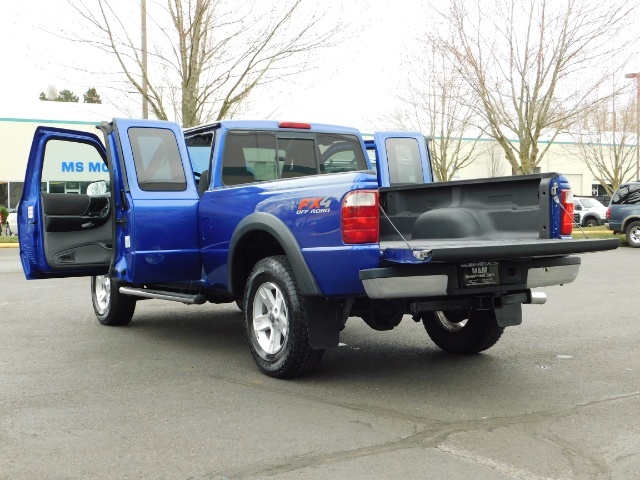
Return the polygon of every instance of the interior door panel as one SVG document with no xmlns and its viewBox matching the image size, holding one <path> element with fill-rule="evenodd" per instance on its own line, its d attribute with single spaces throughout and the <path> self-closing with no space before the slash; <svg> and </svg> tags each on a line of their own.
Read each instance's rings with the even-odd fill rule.
<svg viewBox="0 0 640 480">
<path fill-rule="evenodd" d="M 44 238 L 45 254 L 48 264 L 55 268 L 64 269 L 74 269 L 80 266 L 103 266 L 106 272 L 111 261 L 113 248 L 112 233 L 112 219 L 109 194 L 94 196 L 78 194 L 41 193 L 41 200 L 43 208 Z"/>
</svg>

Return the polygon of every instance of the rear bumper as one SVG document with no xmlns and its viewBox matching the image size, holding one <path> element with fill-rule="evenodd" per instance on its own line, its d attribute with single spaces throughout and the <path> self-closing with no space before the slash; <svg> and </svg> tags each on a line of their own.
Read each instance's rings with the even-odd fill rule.
<svg viewBox="0 0 640 480">
<path fill-rule="evenodd" d="M 460 266 L 456 264 L 436 264 L 397 266 L 364 270 L 360 271 L 360 277 L 367 295 L 374 299 L 397 299 L 401 298 L 412 299 L 446 296 L 484 294 L 564 284 L 573 282 L 577 276 L 580 265 L 580 257 L 538 258 L 526 261 L 499 261 L 499 283 L 494 285 L 467 287 L 462 286 Z"/>
</svg>

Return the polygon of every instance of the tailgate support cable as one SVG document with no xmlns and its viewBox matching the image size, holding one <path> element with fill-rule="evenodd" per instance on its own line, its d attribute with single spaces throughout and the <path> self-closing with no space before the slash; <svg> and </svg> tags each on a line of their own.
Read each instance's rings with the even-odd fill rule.
<svg viewBox="0 0 640 480">
<path fill-rule="evenodd" d="M 582 232 L 585 237 L 585 238 L 590 239 L 589 238 L 587 234 L 583 229 L 580 224 L 576 222 L 574 217 L 570 215 L 560 200 L 558 196 L 556 191 L 554 190 L 552 193 L 553 197 L 552 197 L 554 202 L 560 206 L 560 207 L 566 214 L 571 216 L 574 225 Z"/>
<path fill-rule="evenodd" d="M 380 204 L 379 208 L 385 218 L 386 218 L 393 228 L 404 242 L 412 253 L 415 258 L 420 261 L 424 261 L 430 258 L 432 254 L 432 250 L 414 250 L 410 244 L 405 238 L 392 221 L 389 217 L 384 210 Z"/>
</svg>

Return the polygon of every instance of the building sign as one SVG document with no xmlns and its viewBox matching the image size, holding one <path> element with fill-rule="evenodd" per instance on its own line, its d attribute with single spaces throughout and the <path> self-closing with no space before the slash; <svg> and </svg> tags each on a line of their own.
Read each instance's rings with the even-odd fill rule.
<svg viewBox="0 0 640 480">
<path fill-rule="evenodd" d="M 92 173 L 100 173 L 98 172 L 108 173 L 108 168 L 106 164 L 102 162 L 84 162 L 80 161 L 76 162 L 66 162 L 62 161 L 60 171 L 62 173 L 69 173 L 76 172 L 81 173 L 85 172 Z"/>
</svg>

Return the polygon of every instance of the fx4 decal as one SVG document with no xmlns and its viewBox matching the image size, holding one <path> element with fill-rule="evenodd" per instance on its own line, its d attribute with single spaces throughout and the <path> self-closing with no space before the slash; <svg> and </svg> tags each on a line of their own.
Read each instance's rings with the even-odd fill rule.
<svg viewBox="0 0 640 480">
<path fill-rule="evenodd" d="M 331 205 L 332 197 L 314 197 L 312 198 L 305 198 L 301 199 L 298 205 L 297 212 L 295 212 L 299 215 L 304 214 L 323 213 L 331 212 Z"/>
</svg>

